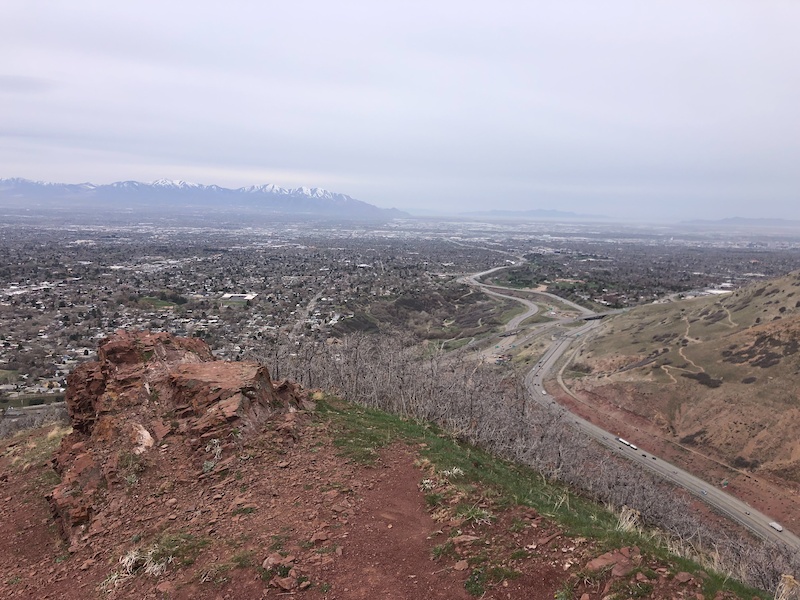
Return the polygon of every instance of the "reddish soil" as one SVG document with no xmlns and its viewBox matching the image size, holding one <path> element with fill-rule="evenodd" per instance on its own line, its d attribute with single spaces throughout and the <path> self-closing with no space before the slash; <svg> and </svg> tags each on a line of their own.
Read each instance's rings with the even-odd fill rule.
<svg viewBox="0 0 800 600">
<path fill-rule="evenodd" d="M 0 590 L 1 597 L 80 598 L 108 596 L 123 598 L 258 598 L 287 592 L 263 580 L 257 566 L 270 556 L 290 560 L 300 579 L 307 578 L 313 584 L 307 591 L 289 590 L 314 598 L 470 598 L 463 585 L 472 568 L 454 569 L 461 556 L 473 554 L 467 546 L 489 547 L 493 527 L 463 529 L 478 539 L 452 555 L 433 561 L 432 549 L 456 533 L 453 523 L 435 523 L 418 486 L 425 473 L 414 466 L 415 452 L 402 446 L 387 449 L 374 468 L 346 463 L 335 456 L 325 427 L 307 427 L 298 443 L 285 447 L 285 439 L 271 432 L 245 452 L 253 457 L 227 476 L 199 481 L 186 477 L 185 466 L 171 467 L 168 447 L 146 471 L 118 515 L 102 517 L 90 544 L 70 556 L 58 533 L 44 497 L 51 487 L 50 467 L 45 462 L 23 472 L 16 472 L 7 453 L 0 465 L 4 478 L 0 545 L 6 558 Z M 140 573 L 102 591 L 102 582 L 118 568 L 118 559 L 133 546 L 136 535 L 148 540 L 166 528 L 208 540 L 192 565 L 169 570 L 158 579 Z M 522 575 L 487 593 L 485 598 L 524 598 L 549 600 L 570 574 L 550 563 L 549 552 L 535 559 L 525 559 Z M 515 548 L 536 543 L 543 533 L 561 539 L 556 527 L 529 520 L 533 513 L 525 514 L 527 535 L 516 534 Z M 15 440 L 15 446 L 27 443 L 25 437 Z M 556 548 L 556 555 L 563 560 L 566 555 Z M 169 492 L 159 495 L 166 482 Z M 44 434 L 37 430 L 29 438 Z"/>
<path fill-rule="evenodd" d="M 310 598 L 350 599 L 469 598 L 464 585 L 476 565 L 495 564 L 515 574 L 488 584 L 484 598 L 551 600 L 555 592 L 601 553 L 590 540 L 565 536 L 559 527 L 531 509 L 517 507 L 498 512 L 492 525 L 472 526 L 441 511 L 431 514 L 418 484 L 431 473 L 415 466 L 416 449 L 398 445 L 385 450 L 374 467 L 352 464 L 337 458 L 325 423 L 306 424 L 296 442 L 291 442 L 270 426 L 257 440 L 239 449 L 237 469 L 201 478 L 183 464 L 171 464 L 169 444 L 148 465 L 135 488 L 129 490 L 93 527 L 87 543 L 71 555 L 58 533 L 44 497 L 53 486 L 53 474 L 45 460 L 24 470 L 12 463 L 15 449 L 43 436 L 42 429 L 0 444 L 0 477 L 3 501 L 0 505 L 0 550 L 4 553 L 0 598 L 103 598 L 245 599 L 297 594 Z M 666 598 L 700 585 L 699 580 L 677 575 L 662 564 L 639 557 L 636 550 L 623 549 L 632 560 L 619 553 L 604 558 L 604 574 L 575 588 L 599 600 L 614 584 L 654 586 L 652 597 Z M 190 560 L 173 562 L 159 578 L 141 573 L 102 586 L 112 573 L 120 571 L 119 558 L 132 548 L 150 541 L 165 531 L 190 535 L 205 543 Z M 260 566 L 270 560 L 285 561 L 286 591 L 276 582 L 281 578 Z M 433 558 L 434 548 L 449 541 L 456 541 L 438 560 Z M 620 576 L 611 575 L 610 568 L 619 562 Z M 653 579 L 646 579 L 638 570 L 659 574 Z M 306 580 L 311 584 L 304 591 L 296 587 Z"/>
<path fill-rule="evenodd" d="M 418 597 L 431 598 L 468 598 L 461 577 L 454 578 L 451 568 L 439 569 L 439 565 L 431 560 L 431 534 L 437 530 L 436 524 L 426 509 L 418 488 L 422 473 L 412 465 L 414 459 L 407 450 L 398 448 L 390 463 L 383 462 L 371 475 L 370 487 L 358 502 L 353 521 L 347 523 L 338 539 L 345 541 L 346 553 L 340 562 L 347 562 L 351 568 L 343 570 L 332 564 L 323 568 L 325 579 L 349 598 L 360 599 L 384 598 L 388 600 Z"/>
<path fill-rule="evenodd" d="M 800 532 L 800 494 L 794 485 L 761 474 L 757 476 L 746 471 L 726 464 L 716 457 L 703 453 L 704 449 L 680 444 L 675 436 L 670 436 L 649 420 L 615 405 L 597 393 L 588 396 L 580 391 L 576 393 L 580 401 L 562 391 L 555 380 L 547 382 L 547 389 L 557 397 L 558 402 L 576 414 L 594 423 L 615 435 L 622 437 L 709 482 L 716 482 L 720 486 L 725 479 L 728 483 L 725 491 L 746 502 L 761 512 L 779 521 L 791 530 Z M 702 509 L 706 505 L 696 502 Z"/>
</svg>

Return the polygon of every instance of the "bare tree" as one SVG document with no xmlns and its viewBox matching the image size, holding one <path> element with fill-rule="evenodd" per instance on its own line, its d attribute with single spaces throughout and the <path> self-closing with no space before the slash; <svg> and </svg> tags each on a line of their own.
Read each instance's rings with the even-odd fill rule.
<svg viewBox="0 0 800 600">
<path fill-rule="evenodd" d="M 519 377 L 478 362 L 465 351 L 447 353 L 415 344 L 409 337 L 359 334 L 329 344 L 301 337 L 273 356 L 282 356 L 281 373 L 298 379 L 302 384 L 331 391 L 354 403 L 411 418 L 435 423 L 464 442 L 481 447 L 498 456 L 532 467 L 548 479 L 562 482 L 586 496 L 616 508 L 627 506 L 637 511 L 644 526 L 657 527 L 673 538 L 675 544 L 694 557 L 714 554 L 717 563 L 746 582 L 762 589 L 774 590 L 784 573 L 800 573 L 800 558 L 784 548 L 733 536 L 710 528 L 693 515 L 684 496 L 668 484 L 583 437 L 560 414 L 542 408 L 530 401 Z"/>
</svg>

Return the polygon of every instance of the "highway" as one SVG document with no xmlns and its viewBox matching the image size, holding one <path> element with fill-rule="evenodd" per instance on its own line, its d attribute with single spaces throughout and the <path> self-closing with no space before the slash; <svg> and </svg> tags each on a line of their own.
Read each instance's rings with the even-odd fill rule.
<svg viewBox="0 0 800 600">
<path fill-rule="evenodd" d="M 458 282 L 475 287 L 484 293 L 494 297 L 513 300 L 522 304 L 526 309 L 524 312 L 512 318 L 504 327 L 504 337 L 498 339 L 496 344 L 492 347 L 488 348 L 482 352 L 483 359 L 488 359 L 491 355 L 497 356 L 501 355 L 513 348 L 517 341 L 514 334 L 521 324 L 525 320 L 534 315 L 539 311 L 539 307 L 533 302 L 529 300 L 501 293 L 479 282 L 478 279 L 483 276 L 507 267 L 499 267 L 482 272 L 462 277 L 458 280 Z"/>
<path fill-rule="evenodd" d="M 620 442 L 617 436 L 574 414 L 559 404 L 544 388 L 544 380 L 552 371 L 557 362 L 578 337 L 584 336 L 600 325 L 601 321 L 593 320 L 556 338 L 537 363 L 526 375 L 524 381 L 531 398 L 546 409 L 557 411 L 566 417 L 582 432 L 616 454 L 637 463 L 653 473 L 686 490 L 721 514 L 744 527 L 759 538 L 788 546 L 795 551 L 800 550 L 800 538 L 784 528 L 780 533 L 768 524 L 774 520 L 752 508 L 746 503 L 684 470 L 646 451 Z M 496 285 L 488 286 L 478 281 L 481 277 L 507 267 L 499 267 L 490 270 L 463 277 L 459 281 L 496 296 L 512 299 L 530 307 L 531 301 L 499 293 L 497 289 L 511 289 Z M 530 336 L 541 333 L 545 329 L 552 329 L 576 319 L 561 319 L 544 325 L 532 326 Z M 581 318 L 595 314 L 587 308 L 580 307 Z M 555 297 L 559 302 L 568 303 L 562 299 Z M 535 296 L 542 292 L 530 292 Z"/>
</svg>

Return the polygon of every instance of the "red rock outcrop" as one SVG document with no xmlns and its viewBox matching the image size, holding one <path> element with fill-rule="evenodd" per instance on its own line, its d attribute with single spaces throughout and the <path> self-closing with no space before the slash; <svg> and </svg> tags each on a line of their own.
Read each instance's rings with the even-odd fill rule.
<svg viewBox="0 0 800 600">
<path fill-rule="evenodd" d="M 266 369 L 257 363 L 217 361 L 204 341 L 197 339 L 176 337 L 169 334 L 134 331 L 119 331 L 99 345 L 98 361 L 82 364 L 69 376 L 66 402 L 74 431 L 64 439 L 54 461 L 62 480 L 49 497 L 51 507 L 72 547 L 80 543 L 95 514 L 124 483 L 120 478 L 121 471 L 130 479 L 146 461 L 149 451 L 168 436 L 179 437 L 189 456 L 211 444 L 221 449 L 228 440 L 254 434 L 265 420 L 280 412 L 293 412 L 299 407 L 309 408 L 310 403 L 300 386 L 292 382 L 272 382 Z M 204 455 L 193 459 L 202 465 Z"/>
</svg>

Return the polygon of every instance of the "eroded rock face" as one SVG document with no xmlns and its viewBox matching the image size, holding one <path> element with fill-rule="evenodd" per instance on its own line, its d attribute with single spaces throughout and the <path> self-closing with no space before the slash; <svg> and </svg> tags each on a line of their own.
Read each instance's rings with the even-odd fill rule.
<svg viewBox="0 0 800 600">
<path fill-rule="evenodd" d="M 188 471 L 193 467 L 191 454 L 213 440 L 239 439 L 257 432 L 264 421 L 279 412 L 291 412 L 309 403 L 307 397 L 298 384 L 290 382 L 273 383 L 266 369 L 256 363 L 217 361 L 204 341 L 197 339 L 176 337 L 169 334 L 134 331 L 119 331 L 99 345 L 98 361 L 82 364 L 69 376 L 66 401 L 74 432 L 64 439 L 53 462 L 63 481 L 50 494 L 51 508 L 72 546 L 79 544 L 93 517 L 115 491 L 126 483 L 119 478 L 122 470 L 128 478 L 137 475 L 130 465 L 144 464 L 149 453 L 167 437 L 174 435 L 187 451 Z"/>
</svg>

